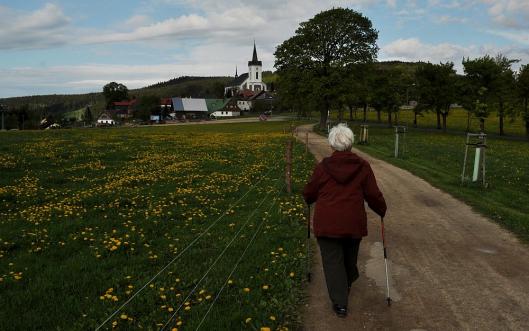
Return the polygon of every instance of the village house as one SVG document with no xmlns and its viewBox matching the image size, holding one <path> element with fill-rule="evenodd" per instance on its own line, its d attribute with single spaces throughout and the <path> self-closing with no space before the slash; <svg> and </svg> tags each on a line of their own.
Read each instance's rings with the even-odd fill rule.
<svg viewBox="0 0 529 331">
<path fill-rule="evenodd" d="M 100 114 L 97 120 L 97 126 L 112 126 L 116 124 L 114 120 L 107 112 L 104 112 Z"/>
<path fill-rule="evenodd" d="M 170 115 L 171 117 L 183 120 L 188 119 L 192 119 L 207 118 L 208 114 L 208 108 L 206 103 L 206 99 L 198 98 L 187 98 L 173 97 L 172 102 L 173 111 Z"/>
<path fill-rule="evenodd" d="M 138 100 L 134 98 L 130 100 L 125 100 L 112 103 L 112 109 L 106 111 L 109 113 L 120 119 L 125 119 L 129 118 L 133 116 L 134 108 Z"/>
</svg>

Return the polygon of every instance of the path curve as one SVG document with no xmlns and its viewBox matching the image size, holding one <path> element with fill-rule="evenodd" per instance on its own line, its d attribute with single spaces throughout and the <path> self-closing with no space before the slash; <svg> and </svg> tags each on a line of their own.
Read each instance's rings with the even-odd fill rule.
<svg viewBox="0 0 529 331">
<path fill-rule="evenodd" d="M 318 249 L 315 250 L 312 281 L 309 285 L 309 296 L 305 314 L 304 330 L 310 331 L 373 330 L 529 330 L 529 247 L 521 242 L 513 235 L 488 219 L 476 213 L 468 206 L 406 171 L 353 149 L 355 153 L 369 161 L 388 204 L 388 211 L 385 221 L 391 279 L 391 287 L 394 304 L 388 308 L 385 304 L 385 279 L 380 234 L 380 220 L 373 212 L 368 211 L 368 224 L 369 236 L 362 241 L 359 256 L 360 279 L 353 284 L 349 300 L 349 316 L 345 319 L 336 318 L 330 307 Z M 308 132 L 309 137 L 309 149 L 319 161 L 331 153 L 326 139 L 312 132 L 312 125 L 305 125 L 297 128 L 297 138 L 304 143 Z"/>
</svg>

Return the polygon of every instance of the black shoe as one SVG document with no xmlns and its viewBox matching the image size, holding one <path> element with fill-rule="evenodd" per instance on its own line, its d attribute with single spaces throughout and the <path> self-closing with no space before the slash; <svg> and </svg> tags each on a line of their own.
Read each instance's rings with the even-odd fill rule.
<svg viewBox="0 0 529 331">
<path fill-rule="evenodd" d="M 347 307 L 335 304 L 333 305 L 333 309 L 338 317 L 343 318 L 345 318 L 347 315 Z"/>
</svg>

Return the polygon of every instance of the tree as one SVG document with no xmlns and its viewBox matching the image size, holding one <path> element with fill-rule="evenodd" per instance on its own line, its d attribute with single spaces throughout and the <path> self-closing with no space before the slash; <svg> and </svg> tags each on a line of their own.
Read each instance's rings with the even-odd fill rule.
<svg viewBox="0 0 529 331">
<path fill-rule="evenodd" d="M 321 12 L 306 22 L 302 22 L 296 31 L 294 36 L 288 39 L 278 46 L 275 53 L 276 59 L 275 66 L 280 76 L 286 72 L 308 75 L 311 79 L 309 86 L 311 95 L 318 99 L 321 105 L 320 112 L 320 127 L 325 128 L 329 111 L 337 103 L 338 91 L 337 84 L 341 83 L 347 68 L 353 64 L 373 62 L 376 58 L 378 50 L 376 43 L 378 32 L 373 28 L 370 20 L 352 9 L 334 8 L 329 10 Z"/>
<path fill-rule="evenodd" d="M 403 82 L 403 73 L 401 69 L 394 67 L 389 67 L 387 68 L 377 68 L 373 70 L 373 76 L 374 74 L 372 92 L 374 96 L 371 103 L 377 112 L 378 121 L 380 122 L 380 114 L 383 110 L 388 114 L 388 127 L 393 125 L 392 115 L 398 111 L 404 100 L 405 92 L 405 85 Z"/>
<path fill-rule="evenodd" d="M 154 95 L 145 95 L 140 97 L 134 111 L 134 117 L 141 120 L 146 121 L 150 120 L 151 114 L 159 115 L 161 111 L 160 104 L 160 98 Z"/>
<path fill-rule="evenodd" d="M 82 117 L 83 122 L 88 125 L 92 123 L 93 121 L 93 116 L 91 111 L 90 106 L 87 106 L 84 111 Z"/>
<path fill-rule="evenodd" d="M 500 54 L 494 58 L 488 55 L 472 60 L 463 60 L 463 64 L 466 75 L 474 93 L 474 101 L 478 98 L 487 104 L 487 116 L 491 109 L 497 108 L 500 122 L 500 135 L 504 135 L 504 120 L 506 106 L 512 98 L 511 92 L 514 90 L 514 75 L 511 68 L 512 64 L 519 60 L 511 60 Z M 484 122 L 485 118 L 481 116 L 480 121 L 484 130 Z M 481 95 L 477 97 L 476 93 L 480 91 Z"/>
<path fill-rule="evenodd" d="M 494 94 L 498 107 L 499 125 L 500 135 L 504 135 L 504 117 L 509 114 L 509 110 L 513 110 L 513 99 L 515 95 L 513 92 L 515 89 L 515 79 L 513 70 L 511 68 L 513 64 L 520 60 L 509 59 L 502 54 L 498 54 L 495 59 L 496 66 L 499 68 L 499 75 L 495 83 L 495 89 Z"/>
<path fill-rule="evenodd" d="M 110 108 L 113 102 L 116 102 L 124 100 L 128 100 L 128 88 L 124 85 L 116 82 L 112 82 L 107 84 L 103 88 L 103 94 L 105 98 L 107 108 Z"/>
<path fill-rule="evenodd" d="M 456 100 L 456 88 L 457 78 L 453 63 L 448 62 L 439 64 L 425 63 L 420 65 L 417 69 L 415 74 L 417 91 L 420 102 L 419 109 L 431 109 L 435 111 L 437 116 L 437 128 L 441 130 L 441 116 L 443 121 L 442 127 L 445 132 L 447 128 L 447 116 L 449 115 L 450 105 Z"/>
<path fill-rule="evenodd" d="M 529 65 L 525 65 L 520 68 L 517 77 L 516 84 L 516 88 L 517 94 L 520 98 L 522 102 L 522 116 L 525 122 L 526 135 L 529 140 Z"/>
</svg>

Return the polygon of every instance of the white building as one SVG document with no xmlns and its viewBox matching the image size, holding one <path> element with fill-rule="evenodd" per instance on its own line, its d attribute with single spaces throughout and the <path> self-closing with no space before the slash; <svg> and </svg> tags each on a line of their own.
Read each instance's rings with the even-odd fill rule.
<svg viewBox="0 0 529 331">
<path fill-rule="evenodd" d="M 241 91 L 248 90 L 258 92 L 263 90 L 267 90 L 266 84 L 262 82 L 262 61 L 258 60 L 255 43 L 254 42 L 253 56 L 251 61 L 248 61 L 248 73 L 238 75 L 236 69 L 235 78 L 225 88 L 225 95 L 229 97 L 237 95 Z M 246 109 L 240 108 L 244 111 Z"/>
<path fill-rule="evenodd" d="M 98 117 L 97 121 L 97 125 L 115 125 L 115 121 L 112 119 L 110 115 L 104 112 Z"/>
</svg>

